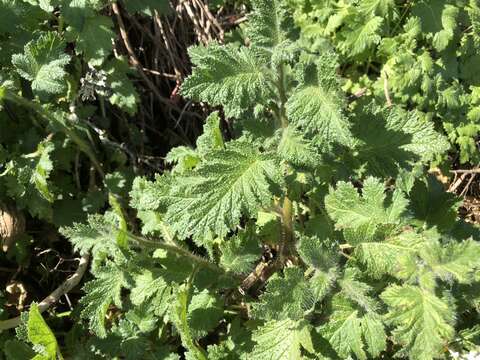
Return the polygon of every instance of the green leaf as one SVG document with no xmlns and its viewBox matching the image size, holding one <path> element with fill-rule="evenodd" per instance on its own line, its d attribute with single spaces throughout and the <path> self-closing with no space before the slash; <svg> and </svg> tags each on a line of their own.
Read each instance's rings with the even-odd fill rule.
<svg viewBox="0 0 480 360">
<path fill-rule="evenodd" d="M 381 38 L 379 34 L 383 23 L 383 18 L 376 16 L 366 19 L 360 19 L 362 18 L 354 19 L 350 18 L 349 27 L 353 29 L 346 34 L 345 37 L 339 45 L 340 50 L 345 54 L 350 57 L 358 56 L 380 42 Z"/>
<path fill-rule="evenodd" d="M 54 201 L 54 197 L 50 189 L 49 185 L 47 181 L 53 169 L 53 164 L 50 155 L 54 148 L 54 143 L 47 141 L 39 143 L 36 154 L 36 157 L 38 157 L 38 161 L 36 164 L 35 169 L 32 175 L 32 181 L 34 182 L 35 186 L 38 191 L 47 201 L 52 202 Z"/>
<path fill-rule="evenodd" d="M 124 273 L 117 265 L 110 263 L 99 273 L 97 278 L 88 282 L 84 285 L 83 289 L 86 294 L 80 302 L 83 308 L 81 313 L 82 317 L 88 320 L 90 329 L 100 338 L 106 338 L 107 332 L 105 322 L 108 309 L 112 304 L 120 308 L 122 307 L 121 292 L 122 288 L 127 285 Z"/>
<path fill-rule="evenodd" d="M 226 270 L 238 273 L 246 273 L 252 270 L 255 262 L 260 258 L 262 251 L 253 225 L 247 224 L 246 229 L 241 231 L 233 237 L 222 243 L 221 242 L 220 248 L 221 254 L 220 263 Z"/>
<path fill-rule="evenodd" d="M 125 58 L 116 58 L 109 61 L 103 66 L 103 68 L 107 75 L 107 83 L 112 92 L 108 99 L 110 103 L 117 106 L 131 115 L 134 115 L 137 111 L 137 105 L 139 102 L 139 95 L 133 83 L 128 76 L 130 74 L 134 72 L 129 66 Z"/>
<path fill-rule="evenodd" d="M 290 126 L 284 129 L 283 129 L 280 141 L 278 145 L 278 153 L 283 159 L 295 166 L 311 169 L 314 169 L 321 164 L 321 157 L 318 152 L 310 141 L 304 138 L 300 132 Z"/>
<path fill-rule="evenodd" d="M 135 178 L 132 186 L 132 190 L 130 193 L 130 206 L 138 210 L 165 210 L 166 206 L 173 200 L 169 195 L 169 191 L 173 184 L 173 177 L 166 175 L 163 176 L 157 175 L 154 182 L 142 177 Z"/>
<path fill-rule="evenodd" d="M 123 2 L 128 12 L 133 13 L 140 13 L 149 16 L 153 16 L 155 9 L 161 15 L 169 12 L 170 8 L 169 2 L 166 0 L 127 0 Z"/>
<path fill-rule="evenodd" d="M 355 250 L 355 257 L 366 266 L 367 271 L 369 275 L 375 278 L 379 278 L 387 274 L 402 278 L 403 274 L 401 271 L 402 263 L 408 262 L 408 259 L 414 258 L 423 245 L 425 241 L 423 236 L 413 231 L 407 231 L 400 234 L 378 242 L 362 242 Z"/>
<path fill-rule="evenodd" d="M 365 350 L 375 359 L 386 347 L 386 336 L 383 324 L 379 315 L 373 312 L 368 312 L 362 315 L 360 311 L 354 308 L 349 301 L 338 295 L 333 298 L 332 312 L 326 324 L 320 327 L 320 332 L 322 336 L 326 338 L 337 353 L 340 358 L 345 359 L 354 354 L 359 359 L 365 360 L 369 358 Z"/>
<path fill-rule="evenodd" d="M 196 144 L 198 153 L 202 154 L 207 154 L 213 150 L 222 150 L 225 146 L 224 141 L 220 126 L 220 117 L 218 112 L 212 112 L 207 118 L 203 127 L 203 133 L 197 139 Z"/>
<path fill-rule="evenodd" d="M 351 140 L 350 125 L 344 113 L 345 103 L 345 99 L 341 93 L 335 77 L 335 60 L 331 54 L 324 54 L 317 59 L 314 64 L 307 64 L 301 73 L 300 84 L 294 91 L 286 103 L 287 116 L 292 125 L 300 129 L 305 133 L 315 137 L 316 142 L 320 144 L 328 144 L 334 142 L 338 142 L 344 144 L 348 144 Z"/>
<path fill-rule="evenodd" d="M 83 255 L 91 252 L 94 260 L 94 268 L 107 257 L 110 256 L 116 259 L 123 259 L 123 255 L 120 251 L 119 245 L 117 242 L 117 237 L 125 234 L 118 231 L 118 224 L 114 224 L 117 219 L 94 214 L 89 216 L 87 224 L 75 223 L 69 227 L 64 227 L 60 229 L 60 233 L 70 241 L 76 251 Z"/>
<path fill-rule="evenodd" d="M 90 17 L 86 17 L 82 23 L 80 28 L 73 28 L 68 36 L 76 39 L 76 52 L 85 56 L 86 61 L 95 66 L 101 65 L 107 57 L 111 54 L 113 47 L 113 40 L 116 36 L 112 29 L 113 27 L 113 21 L 108 17 L 94 14 Z"/>
<path fill-rule="evenodd" d="M 269 321 L 254 331 L 253 338 L 256 343 L 252 352 L 247 359 L 256 360 L 301 360 L 301 349 L 302 347 L 308 351 L 313 353 L 313 346 L 309 326 L 303 321 L 294 321 L 288 319 L 280 321 Z"/>
<path fill-rule="evenodd" d="M 270 184 L 278 181 L 278 170 L 271 154 L 261 154 L 254 145 L 244 142 L 231 142 L 225 150 L 214 151 L 205 156 L 205 161 L 200 164 L 192 175 L 178 178 L 177 183 L 172 190 L 171 195 L 174 200 L 166 213 L 166 220 L 178 234 L 181 239 L 192 235 L 196 241 L 204 243 L 212 233 L 223 236 L 231 229 L 238 225 L 242 214 L 249 216 L 255 215 L 261 207 L 269 205 L 272 200 L 272 194 L 270 190 Z"/>
<path fill-rule="evenodd" d="M 32 89 L 36 95 L 42 98 L 46 98 L 51 95 L 62 94 L 66 89 L 66 82 L 64 78 L 66 74 L 64 68 L 70 61 L 70 56 L 64 53 L 65 43 L 60 39 L 58 35 L 52 32 L 42 34 L 37 40 L 34 40 L 25 45 L 24 54 L 17 54 L 12 56 L 12 62 L 19 74 L 24 78 L 32 82 Z"/>
<path fill-rule="evenodd" d="M 14 159 L 6 164 L 6 170 L 2 175 L 5 179 L 5 186 L 7 195 L 16 200 L 17 204 L 20 208 L 27 208 L 33 216 L 45 219 L 51 219 L 52 213 L 51 203 L 55 200 L 54 190 L 50 180 L 50 175 L 53 170 L 53 163 L 51 155 L 55 148 L 55 144 L 50 140 L 46 140 L 39 143 L 35 152 Z"/>
<path fill-rule="evenodd" d="M 193 169 L 198 164 L 200 160 L 199 156 L 195 150 L 189 147 L 183 146 L 177 146 L 179 147 L 172 148 L 165 158 L 166 162 L 170 164 L 176 164 L 172 169 L 172 173 L 184 173 L 189 171 Z"/>
<path fill-rule="evenodd" d="M 269 97 L 267 84 L 268 72 L 262 65 L 252 49 L 244 47 L 238 48 L 232 45 L 221 46 L 212 42 L 208 47 L 194 47 L 189 49 L 189 53 L 194 66 L 192 75 L 185 79 L 181 89 L 182 95 L 197 101 L 206 102 L 213 106 L 223 106 L 226 117 L 238 117 L 246 110 L 253 107 L 250 99 L 257 99 L 260 103 Z"/>
<path fill-rule="evenodd" d="M 358 275 L 357 271 L 351 268 L 347 268 L 344 272 L 343 278 L 338 281 L 340 286 L 342 295 L 357 305 L 364 310 L 368 312 L 372 313 L 378 310 L 379 306 L 376 300 L 372 298 L 369 294 L 373 292 L 373 288 L 365 283 L 357 280 Z"/>
<path fill-rule="evenodd" d="M 452 338 L 454 334 L 453 324 L 455 315 L 452 308 L 447 303 L 430 292 L 415 286 L 407 285 L 400 286 L 396 285 L 392 285 L 383 292 L 381 296 L 382 300 L 389 306 L 389 312 L 386 319 L 396 327 L 393 332 L 394 340 L 403 347 L 403 352 L 406 352 L 411 359 L 417 360 L 427 360 L 436 358 L 442 356 L 444 347 Z"/>
<path fill-rule="evenodd" d="M 145 269 L 142 273 L 135 277 L 135 286 L 131 289 L 130 298 L 133 304 L 138 306 L 142 304 L 149 299 L 156 295 L 156 293 L 163 293 L 163 292 L 167 286 L 166 282 L 159 276 L 154 277 L 154 273 L 152 271 Z"/>
<path fill-rule="evenodd" d="M 137 213 L 137 217 L 142 223 L 141 233 L 144 235 L 154 234 L 162 231 L 164 226 L 163 219 L 162 215 L 157 212 L 149 210 L 138 210 Z"/>
<path fill-rule="evenodd" d="M 430 242 L 422 250 L 420 256 L 431 268 L 435 275 L 447 282 L 457 281 L 464 284 L 468 284 L 473 282 L 475 273 L 480 267 L 480 261 L 477 255 L 480 248 L 480 244 L 472 239 L 459 243 L 452 241 L 442 247 L 439 242 Z"/>
<path fill-rule="evenodd" d="M 435 227 L 440 231 L 446 231 L 451 230 L 458 220 L 458 208 L 462 205 L 462 200 L 454 194 L 446 192 L 443 185 L 434 176 L 430 176 L 425 180 L 421 181 L 419 180 L 415 183 L 411 192 L 411 207 L 414 213 L 415 217 L 422 225 L 430 227 Z"/>
<path fill-rule="evenodd" d="M 338 229 L 367 229 L 366 233 L 372 237 L 380 225 L 388 224 L 395 225 L 401 223 L 401 217 L 407 206 L 407 201 L 399 190 L 395 191 L 389 201 L 389 205 L 387 205 L 384 185 L 376 178 L 369 177 L 364 181 L 362 193 L 362 198 L 356 189 L 351 183 L 339 182 L 336 190 L 330 189 L 329 193 L 325 198 L 325 206 L 328 213 L 336 223 L 335 226 Z"/>
<path fill-rule="evenodd" d="M 433 123 L 419 117 L 417 113 L 404 111 L 396 107 L 389 109 L 381 109 L 371 105 L 366 109 L 362 109 L 362 114 L 356 117 L 352 131 L 356 139 L 354 147 L 356 153 L 353 159 L 353 166 L 361 169 L 369 175 L 388 177 L 389 176 L 397 176 L 400 168 L 411 169 L 416 162 L 425 163 L 433 159 L 435 155 L 441 155 L 449 149 L 449 145 L 446 139 L 434 130 Z"/>
<path fill-rule="evenodd" d="M 260 302 L 252 304 L 252 312 L 254 317 L 266 320 L 281 320 L 286 319 L 299 320 L 303 318 L 305 312 L 312 309 L 315 304 L 315 300 L 314 295 L 304 277 L 303 272 L 300 268 L 294 267 L 284 268 L 284 277 L 275 275 L 268 281 L 266 290 L 260 297 Z"/>
<path fill-rule="evenodd" d="M 10 0 L 0 0 L 0 34 L 10 33 L 15 31 L 18 24 L 22 23 L 22 17 L 25 16 L 27 6 L 22 3 Z"/>
<path fill-rule="evenodd" d="M 33 359 L 35 356 L 35 352 L 25 343 L 21 341 L 17 340 L 7 340 L 3 346 L 3 350 L 8 360 L 16 360 Z"/>
<path fill-rule="evenodd" d="M 338 274 L 337 268 L 338 256 L 334 248 L 327 247 L 330 243 L 329 239 L 322 239 L 318 237 L 313 237 L 301 236 L 297 249 L 300 256 L 303 261 L 315 271 L 308 282 L 315 302 L 321 301 L 332 289 L 336 282 Z"/>
<path fill-rule="evenodd" d="M 254 0 L 252 3 L 253 11 L 249 18 L 246 32 L 253 46 L 262 48 L 271 51 L 277 46 L 291 37 L 291 33 L 293 26 L 293 20 L 289 15 L 289 11 L 280 0 Z"/>
<path fill-rule="evenodd" d="M 188 306 L 188 313 L 187 317 L 191 335 L 192 335 L 193 339 L 198 339 L 205 336 L 218 325 L 223 316 L 223 303 L 216 297 L 210 294 L 206 288 L 205 290 L 193 295 Z"/>
<path fill-rule="evenodd" d="M 43 360 L 55 360 L 58 358 L 62 358 L 57 341 L 53 332 L 48 326 L 42 316 L 36 303 L 31 305 L 28 316 L 28 339 L 34 346 L 35 351 L 39 354 L 34 357 L 34 359 Z"/>
</svg>

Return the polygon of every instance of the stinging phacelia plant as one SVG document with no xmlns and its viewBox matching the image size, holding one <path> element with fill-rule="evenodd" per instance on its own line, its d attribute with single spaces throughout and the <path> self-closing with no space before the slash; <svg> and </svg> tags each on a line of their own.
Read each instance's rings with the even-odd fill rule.
<svg viewBox="0 0 480 360">
<path fill-rule="evenodd" d="M 265 360 L 390 358 L 428 359 L 448 357 L 449 351 L 468 347 L 478 329 L 480 245 L 475 239 L 479 231 L 457 218 L 458 198 L 445 192 L 437 179 L 424 174 L 425 164 L 448 149 L 448 140 L 414 112 L 368 100 L 346 98 L 337 71 L 337 59 L 334 53 L 313 53 L 303 48 L 288 12 L 278 0 L 255 0 L 246 30 L 248 46 L 214 44 L 189 49 L 194 72 L 183 84 L 182 95 L 220 109 L 228 120 L 222 128 L 221 111 L 211 113 L 194 148 L 176 147 L 167 157 L 173 168 L 151 180 L 139 177 L 134 181 L 130 204 L 141 221 L 141 237 L 131 230 L 117 201 L 107 215 L 90 217 L 88 224 L 63 229 L 63 233 L 81 253 L 91 252 L 94 260 L 92 270 L 96 278 L 85 285 L 82 315 L 98 338 L 90 341 L 100 352 L 134 358 L 143 351 L 163 359 L 177 359 L 184 351 L 186 359 L 258 359 Z M 112 315 L 112 305 L 124 311 L 122 316 Z"/>
</svg>

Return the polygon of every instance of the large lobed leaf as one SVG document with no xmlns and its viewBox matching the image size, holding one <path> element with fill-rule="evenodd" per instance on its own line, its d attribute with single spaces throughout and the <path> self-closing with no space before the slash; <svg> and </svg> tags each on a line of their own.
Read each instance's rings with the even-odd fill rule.
<svg viewBox="0 0 480 360">
<path fill-rule="evenodd" d="M 192 175 L 183 177 L 177 179 L 178 183 L 172 189 L 171 196 L 174 200 L 168 209 L 165 219 L 182 239 L 192 235 L 197 241 L 204 242 L 213 234 L 223 236 L 238 224 L 242 215 L 252 216 L 263 206 L 268 206 L 272 200 L 271 184 L 277 182 L 279 177 L 277 165 L 272 155 L 262 154 L 255 145 L 244 142 L 233 142 L 224 150 L 215 151 L 210 153 Z"/>
<path fill-rule="evenodd" d="M 408 285 L 399 286 L 393 285 L 383 292 L 381 296 L 382 300 L 389 306 L 389 312 L 386 319 L 397 327 L 393 330 L 394 340 L 402 346 L 402 353 L 406 353 L 412 360 L 427 360 L 436 358 L 441 356 L 445 344 L 453 337 L 454 333 L 453 325 L 455 316 L 452 308 L 449 304 L 432 293 L 419 287 Z"/>
<path fill-rule="evenodd" d="M 437 155 L 441 155 L 449 149 L 449 144 L 445 137 L 434 130 L 433 123 L 421 118 L 414 112 L 408 112 L 396 107 L 389 109 L 383 109 L 372 105 L 362 109 L 361 114 L 357 114 L 352 131 L 356 139 L 354 147 L 356 153 L 353 159 L 354 163 L 350 164 L 354 168 L 360 168 L 369 175 L 380 176 L 396 176 L 400 168 L 412 169 L 413 164 L 418 162 L 425 163 L 431 160 Z"/>
</svg>

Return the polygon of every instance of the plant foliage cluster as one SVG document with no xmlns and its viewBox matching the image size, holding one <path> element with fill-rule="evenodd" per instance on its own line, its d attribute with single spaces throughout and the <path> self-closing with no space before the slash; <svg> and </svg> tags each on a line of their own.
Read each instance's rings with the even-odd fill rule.
<svg viewBox="0 0 480 360">
<path fill-rule="evenodd" d="M 431 119 L 444 129 L 451 143 L 459 149 L 459 156 L 462 163 L 479 161 L 479 151 L 476 141 L 480 132 L 478 67 L 480 36 L 479 29 L 480 3 L 475 0 L 430 1 L 426 0 L 404 1 L 382 0 L 352 1 L 348 0 L 332 1 L 288 0 L 294 15 L 296 24 L 301 27 L 303 41 L 318 51 L 332 46 L 338 51 L 342 72 L 348 80 L 345 89 L 353 93 L 363 88 L 376 97 L 384 97 L 384 87 L 389 86 L 391 101 L 419 110 L 422 118 Z"/>
<path fill-rule="evenodd" d="M 478 229 L 458 217 L 459 198 L 443 190 L 443 184 L 425 171 L 431 162 L 440 159 L 450 148 L 449 138 L 460 145 L 462 160 L 477 159 L 471 144 L 476 133 L 475 79 L 464 72 L 474 70 L 477 2 L 322 1 L 311 4 L 304 1 L 292 17 L 288 4 L 278 0 L 254 0 L 245 28 L 245 44 L 214 42 L 189 48 L 193 71 L 180 87 L 182 96 L 218 109 L 210 114 L 194 147 L 175 146 L 165 158 L 171 167 L 154 177 L 128 175 L 127 159 L 113 156 L 115 148 L 98 160 L 98 146 L 108 149 L 108 140 L 85 120 L 92 112 L 89 95 L 134 114 L 137 95 L 128 75 L 127 62 L 112 55 L 112 24 L 109 17 L 101 15 L 109 5 L 99 1 L 30 1 L 0 0 L 0 18 L 11 24 L 0 24 L 1 77 L 0 189 L 31 215 L 54 223 L 76 252 L 91 256 L 91 279 L 83 285 L 84 294 L 71 316 L 76 322 L 68 333 L 56 338 L 34 304 L 24 316 L 16 339 L 6 338 L 3 346 L 6 359 L 113 359 L 235 359 L 262 360 L 407 358 L 422 359 L 448 358 L 452 353 L 473 351 L 478 345 L 480 300 L 480 247 Z M 367 76 L 372 68 L 386 75 L 394 101 L 390 107 L 383 98 L 384 82 Z M 156 1 L 126 1 L 126 10 L 148 14 Z M 90 184 L 75 184 L 79 164 L 90 164 Z M 364 85 L 373 93 L 356 99 L 347 94 Z M 92 192 L 96 177 L 105 189 Z M 434 125 L 441 118 L 448 137 Z M 325 45 L 329 36 L 339 53 Z M 231 122 L 227 136 L 223 115 Z"/>
</svg>

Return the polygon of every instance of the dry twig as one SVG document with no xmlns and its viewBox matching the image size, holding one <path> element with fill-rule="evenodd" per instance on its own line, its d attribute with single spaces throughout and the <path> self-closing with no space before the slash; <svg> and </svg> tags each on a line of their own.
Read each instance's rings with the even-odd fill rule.
<svg viewBox="0 0 480 360">
<path fill-rule="evenodd" d="M 77 286 L 83 277 L 88 267 L 89 261 L 89 255 L 85 255 L 80 258 L 78 267 L 76 271 L 73 275 L 69 277 L 57 288 L 49 295 L 41 301 L 38 305 L 39 310 L 41 313 L 47 310 L 54 304 L 63 296 L 67 294 L 74 288 Z M 19 316 L 14 318 L 3 321 L 0 321 L 0 332 L 17 327 L 21 323 L 21 319 Z"/>
</svg>

